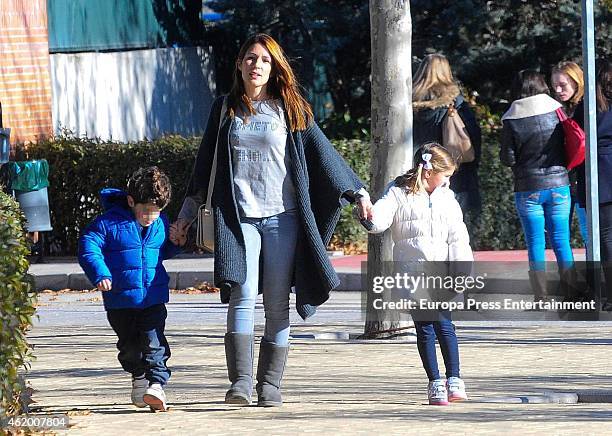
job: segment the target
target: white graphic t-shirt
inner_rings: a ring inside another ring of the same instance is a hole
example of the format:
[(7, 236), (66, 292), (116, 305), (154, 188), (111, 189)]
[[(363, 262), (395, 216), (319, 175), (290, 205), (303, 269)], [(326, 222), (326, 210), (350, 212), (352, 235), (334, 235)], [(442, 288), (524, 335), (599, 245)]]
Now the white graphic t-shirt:
[(284, 111), (280, 100), (253, 101), (256, 114), (247, 117), (242, 113), (237, 113), (230, 130), (230, 139), (234, 176), (234, 187), (240, 215), (244, 217), (262, 218), (272, 216), (295, 208), (295, 190), (291, 175), (288, 171), (290, 167), (290, 158), (287, 151), (288, 131), (285, 121)]

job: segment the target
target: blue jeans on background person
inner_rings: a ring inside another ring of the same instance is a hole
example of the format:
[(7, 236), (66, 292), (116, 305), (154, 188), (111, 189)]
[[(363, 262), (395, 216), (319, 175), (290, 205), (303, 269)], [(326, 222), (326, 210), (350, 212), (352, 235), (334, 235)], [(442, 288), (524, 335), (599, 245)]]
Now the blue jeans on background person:
[(260, 257), (261, 255), (263, 302), (266, 322), (264, 336), (266, 340), (281, 346), (287, 346), (290, 332), (289, 311), (289, 299), (293, 278), (295, 254), (299, 224), (299, 217), (296, 209), (269, 217), (261, 218), (241, 217), (241, 228), (244, 236), (246, 251), (247, 275), (245, 283), (236, 285), (231, 292), (227, 316), (227, 333), (253, 334), (254, 326), (255, 305), (259, 289)]
[(107, 319), (118, 337), (117, 348), (119, 350), (118, 359), (124, 370), (136, 377), (144, 374), (146, 379), (151, 383), (167, 384), (171, 372), (165, 364), (171, 355), (170, 349), (164, 333), (167, 311), (164, 304), (159, 304), (142, 309), (107, 309)]
[(418, 313), (414, 313), (413, 316), (417, 337), (417, 347), (425, 370), (430, 381), (439, 379), (440, 375), (437, 361), (436, 350), (436, 337), (439, 342), (446, 370), (445, 374), (446, 378), (453, 377), (460, 377), (460, 369), (458, 343), (454, 326), (451, 320), (450, 312), (444, 311), (439, 313), (438, 320), (416, 321), (420, 318)]
[(545, 247), (546, 243), (545, 230), (548, 232), (549, 238), (556, 257), (559, 268), (564, 269), (571, 268), (574, 263), (573, 256), (570, 245), (570, 234), (569, 217), (571, 202), (569, 186), (533, 191), (515, 192), (515, 203), (524, 232), (528, 251), (530, 270), (535, 271), (545, 271)]
[(571, 203), (569, 220), (571, 228), (574, 210), (578, 218), (579, 228), (585, 247), (588, 245), (588, 232), (587, 215), (586, 208), (582, 207), (572, 196)]
[(576, 213), (578, 217), (580, 231), (585, 247), (588, 243), (588, 230), (587, 215), (586, 208), (581, 207), (577, 202), (575, 206)]

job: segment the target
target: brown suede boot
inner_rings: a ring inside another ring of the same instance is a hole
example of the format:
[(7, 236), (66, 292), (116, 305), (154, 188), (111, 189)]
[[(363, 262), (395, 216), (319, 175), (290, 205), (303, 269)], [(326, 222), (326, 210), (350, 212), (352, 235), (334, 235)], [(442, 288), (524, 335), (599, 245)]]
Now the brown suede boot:
[(579, 288), (577, 281), (577, 275), (575, 267), (571, 267), (573, 268), (561, 269), (559, 270), (560, 280), (558, 289), (558, 293), (564, 296), (564, 302), (574, 302), (582, 300), (586, 295), (586, 291)]
[(545, 271), (529, 271), (528, 273), (531, 287), (534, 293), (534, 301), (549, 301), (547, 286), (546, 273)]
[(612, 311), (612, 262), (604, 262), (603, 267), (605, 283), (602, 287), (603, 291), (602, 292), (602, 297), (606, 297), (606, 300), (603, 305), (602, 308), (603, 311)]

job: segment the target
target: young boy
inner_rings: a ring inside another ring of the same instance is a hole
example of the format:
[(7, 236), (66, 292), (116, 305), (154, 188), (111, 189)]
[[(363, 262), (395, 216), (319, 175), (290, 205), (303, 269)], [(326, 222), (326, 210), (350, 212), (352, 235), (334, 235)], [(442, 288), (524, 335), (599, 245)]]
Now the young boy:
[(163, 388), (171, 375), (166, 363), (171, 354), (164, 332), (167, 313), (165, 304), (169, 299), (169, 278), (162, 263), (164, 259), (172, 257), (178, 250), (168, 239), (175, 239), (174, 230), (169, 227), (168, 219), (160, 213), (170, 201), (171, 187), (168, 177), (156, 166), (138, 169), (128, 181), (127, 192), (116, 189), (105, 189), (100, 192), (105, 212), (94, 220), (84, 231), (79, 240), (79, 263), (91, 282), (101, 291), (108, 320), (118, 337), (118, 359), (124, 370), (132, 375), (132, 403), (138, 407), (149, 406), (152, 410), (167, 411), (166, 398)]

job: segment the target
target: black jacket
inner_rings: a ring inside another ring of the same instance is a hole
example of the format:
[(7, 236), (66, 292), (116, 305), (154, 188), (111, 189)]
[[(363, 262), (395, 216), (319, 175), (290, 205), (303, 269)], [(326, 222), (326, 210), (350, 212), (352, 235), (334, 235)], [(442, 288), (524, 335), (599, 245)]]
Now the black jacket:
[[(296, 308), (303, 320), (314, 314), (317, 306), (329, 299), (329, 292), (339, 286), (340, 281), (325, 251), (340, 216), (341, 207), (354, 199), (353, 192), (363, 188), (363, 184), (330, 143), (316, 124), (312, 123), (306, 130), (289, 133), (287, 138), (291, 160), (291, 167), (301, 227), (298, 237), (295, 260), (294, 281), (296, 296)], [(244, 237), (241, 230), (239, 214), (233, 190), (233, 175), (229, 140), (230, 118), (225, 118), (219, 132), (217, 170), (212, 200), (215, 229), (214, 283), (220, 287), (246, 282), (246, 257)], [(213, 103), (203, 138), (198, 151), (187, 195), (207, 192), (223, 99), (221, 96)]]
[(549, 189), (569, 185), (568, 173), (565, 167), (564, 135), (562, 126), (555, 111), (561, 105), (545, 93), (514, 101), (509, 109), (502, 118), (503, 124), (501, 142), (500, 159), (503, 164), (512, 168), (514, 176), (514, 191), (519, 192)]
[(442, 144), (442, 122), (448, 110), (448, 104), (452, 101), (465, 125), (475, 152), (475, 160), (468, 163), (463, 163), (450, 180), (450, 188), (456, 193), (467, 193), (467, 209), (480, 209), (481, 203), (479, 188), (478, 170), (481, 153), (481, 130), (472, 110), (461, 94), (449, 99), (447, 104), (443, 101), (421, 102), (422, 108), (414, 111), (413, 120), (413, 139), (415, 150), (425, 143), (434, 141)]
[[(597, 126), (597, 140), (599, 203), (602, 204), (612, 202), (612, 107), (607, 112), (598, 112), (596, 116)], [(586, 204), (586, 193), (585, 164), (576, 168), (578, 187), (577, 186), (578, 201), (584, 208)], [(576, 108), (573, 118), (583, 127), (584, 119), (584, 107), (582, 101)]]

